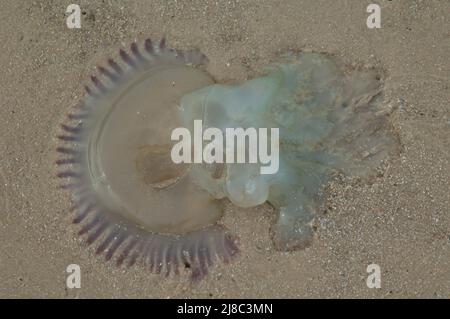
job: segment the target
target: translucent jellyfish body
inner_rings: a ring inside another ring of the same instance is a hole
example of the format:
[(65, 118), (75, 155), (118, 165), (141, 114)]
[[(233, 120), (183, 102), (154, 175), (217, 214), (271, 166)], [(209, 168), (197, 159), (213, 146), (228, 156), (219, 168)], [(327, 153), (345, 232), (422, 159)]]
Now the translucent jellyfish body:
[[(80, 225), (79, 233), (85, 237), (88, 244), (96, 243), (96, 253), (105, 255), (108, 260), (114, 257), (119, 265), (141, 263), (152, 272), (170, 274), (188, 268), (193, 279), (201, 279), (216, 260), (230, 261), (238, 252), (236, 237), (219, 223), (223, 213), (220, 199), (226, 198), (239, 207), (252, 207), (268, 202), (275, 207), (279, 215), (273, 230), (274, 246), (280, 250), (292, 250), (310, 245), (313, 234), (310, 224), (321, 202), (320, 190), (336, 171), (351, 175), (364, 176), (396, 150), (397, 142), (390, 129), (389, 110), (382, 109), (378, 99), (383, 85), (375, 71), (344, 69), (328, 56), (314, 53), (294, 54), (268, 69), (266, 75), (237, 85), (217, 85), (205, 70), (206, 57), (197, 51), (184, 52), (167, 48), (164, 39), (156, 45), (147, 39), (142, 45), (132, 43), (129, 54), (121, 49), (119, 61), (108, 60), (107, 67), (98, 67), (99, 74), (93, 77), (85, 98), (63, 123), (57, 151), (58, 176), (66, 181), (63, 186), (71, 192), (75, 216), (74, 223)], [(204, 128), (215, 128), (225, 133), (226, 128), (277, 128), (279, 132), (279, 147), (278, 170), (272, 174), (262, 174), (261, 168), (266, 163), (175, 163), (170, 155), (174, 145), (171, 134), (175, 128), (184, 127), (193, 132), (195, 120), (201, 120)]]

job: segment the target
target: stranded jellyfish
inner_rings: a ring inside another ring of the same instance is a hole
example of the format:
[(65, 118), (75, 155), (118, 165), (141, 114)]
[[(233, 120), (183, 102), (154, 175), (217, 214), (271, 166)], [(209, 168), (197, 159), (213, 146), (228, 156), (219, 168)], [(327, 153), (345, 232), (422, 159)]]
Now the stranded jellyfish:
[[(133, 42), (128, 53), (121, 49), (118, 61), (110, 59), (105, 66), (98, 67), (99, 74), (91, 77), (92, 84), (86, 88), (87, 95), (63, 124), (58, 147), (58, 176), (66, 181), (62, 186), (71, 192), (74, 210), (74, 223), (80, 225), (79, 232), (89, 244), (95, 244), (97, 253), (105, 255), (107, 260), (114, 258), (118, 265), (140, 263), (154, 273), (175, 274), (188, 268), (194, 281), (202, 278), (217, 260), (228, 262), (238, 254), (237, 239), (220, 223), (223, 212), (220, 199), (227, 198), (238, 207), (252, 207), (268, 202), (279, 214), (272, 228), (273, 241), (276, 248), (284, 251), (302, 248), (310, 244), (313, 236), (311, 223), (323, 200), (321, 190), (336, 172), (354, 176), (365, 176), (397, 149), (397, 142), (391, 129), (390, 112), (380, 102), (382, 83), (376, 70), (346, 68), (327, 55), (312, 53), (290, 53), (268, 68), (263, 76), (235, 85), (217, 85), (205, 69), (206, 57), (198, 51), (181, 51), (167, 48), (164, 39), (157, 44), (148, 39), (141, 46)], [(223, 132), (228, 128), (277, 128), (279, 132), (279, 170), (263, 175), (260, 162), (246, 163), (174, 163), (170, 153), (176, 142), (170, 138), (174, 128), (184, 127), (192, 132), (195, 120), (201, 120), (203, 128), (215, 128)]]

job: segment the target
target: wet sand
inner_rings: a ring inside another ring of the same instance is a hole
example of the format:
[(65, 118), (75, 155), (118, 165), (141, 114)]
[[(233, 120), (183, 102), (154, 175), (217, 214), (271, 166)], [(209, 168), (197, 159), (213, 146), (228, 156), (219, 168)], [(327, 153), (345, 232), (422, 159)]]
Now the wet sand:
[[(336, 1), (265, 0), (251, 1), (77, 1), (83, 11), (81, 30), (69, 30), (65, 23), (65, 9), (72, 1), (29, 0), (4, 0), (0, 12), (0, 36), (2, 40), (0, 94), (0, 297), (65, 298), (109, 297), (166, 298), (237, 298), (361, 297), (365, 298), (450, 297), (450, 27), (450, 1), (380, 1), (382, 22), (381, 29), (368, 29), (366, 7), (371, 1), (350, 0)], [(54, 156), (58, 126), (69, 109), (83, 97), (83, 87), (96, 65), (115, 55), (119, 47), (136, 39), (159, 38), (165, 34), (170, 46), (182, 49), (198, 47), (209, 57), (209, 72), (220, 82), (237, 82), (258, 74), (262, 68), (287, 50), (310, 50), (332, 53), (347, 61), (384, 68), (386, 73), (384, 102), (398, 108), (394, 122), (402, 147), (401, 155), (389, 161), (384, 169), (368, 181), (340, 180), (329, 185), (329, 196), (317, 220), (316, 237), (311, 247), (301, 251), (286, 253), (275, 251), (268, 230), (276, 214), (267, 206), (251, 209), (236, 209), (227, 204), (224, 224), (240, 238), (241, 255), (230, 265), (218, 265), (206, 279), (192, 287), (186, 276), (165, 279), (139, 268), (117, 268), (82, 245), (69, 214), (70, 202), (68, 194), (58, 189), (55, 175)], [(81, 289), (66, 289), (66, 266), (74, 263), (80, 265), (82, 273)], [(381, 266), (381, 289), (368, 289), (366, 266), (373, 263)]]

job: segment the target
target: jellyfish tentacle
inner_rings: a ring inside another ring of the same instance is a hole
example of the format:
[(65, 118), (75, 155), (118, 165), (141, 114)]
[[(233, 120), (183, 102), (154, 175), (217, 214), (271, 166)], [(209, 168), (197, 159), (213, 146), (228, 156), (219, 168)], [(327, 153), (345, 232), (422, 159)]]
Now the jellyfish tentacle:
[(276, 249), (282, 251), (291, 251), (299, 249), (303, 249), (311, 245), (314, 233), (311, 224), (314, 217), (314, 213), (310, 208), (302, 206), (294, 206), (292, 205), (279, 208), (279, 214), (277, 222), (272, 227), (272, 238)]

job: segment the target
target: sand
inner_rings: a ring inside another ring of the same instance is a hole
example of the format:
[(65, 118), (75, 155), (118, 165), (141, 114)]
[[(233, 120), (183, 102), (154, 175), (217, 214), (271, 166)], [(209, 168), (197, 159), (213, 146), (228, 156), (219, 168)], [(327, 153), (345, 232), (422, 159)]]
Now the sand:
[[(450, 14), (450, 1), (379, 1), (382, 11), (381, 29), (368, 29), (366, 7), (371, 1), (350, 0), (334, 1), (266, 0), (244, 1), (77, 1), (84, 12), (81, 30), (70, 30), (65, 25), (65, 6), (76, 1), (25, 0), (3, 0), (0, 6), (0, 37), (2, 45), (0, 59), (0, 297), (65, 298), (111, 297), (164, 298), (265, 298), (356, 297), (369, 298), (450, 297)], [(82, 245), (69, 214), (70, 202), (68, 194), (58, 189), (54, 161), (58, 126), (67, 112), (83, 96), (83, 86), (96, 65), (115, 53), (119, 47), (136, 39), (158, 38), (166, 34), (169, 45), (180, 49), (199, 47), (210, 59), (209, 70), (219, 82), (235, 82), (253, 76), (285, 50), (311, 50), (335, 54), (347, 61), (381, 67), (386, 71), (385, 102), (399, 108), (394, 123), (402, 145), (402, 154), (389, 160), (385, 169), (367, 182), (340, 180), (331, 184), (326, 205), (318, 217), (316, 237), (311, 247), (302, 251), (283, 253), (275, 250), (270, 239), (269, 228), (275, 215), (271, 208), (236, 209), (227, 204), (224, 224), (240, 237), (241, 254), (231, 265), (218, 265), (206, 279), (193, 287), (186, 277), (165, 278), (151, 274), (139, 267), (117, 268)], [(81, 266), (81, 289), (67, 289), (66, 284), (66, 266), (74, 263)], [(368, 289), (366, 266), (374, 262), (381, 267), (381, 289)]]

